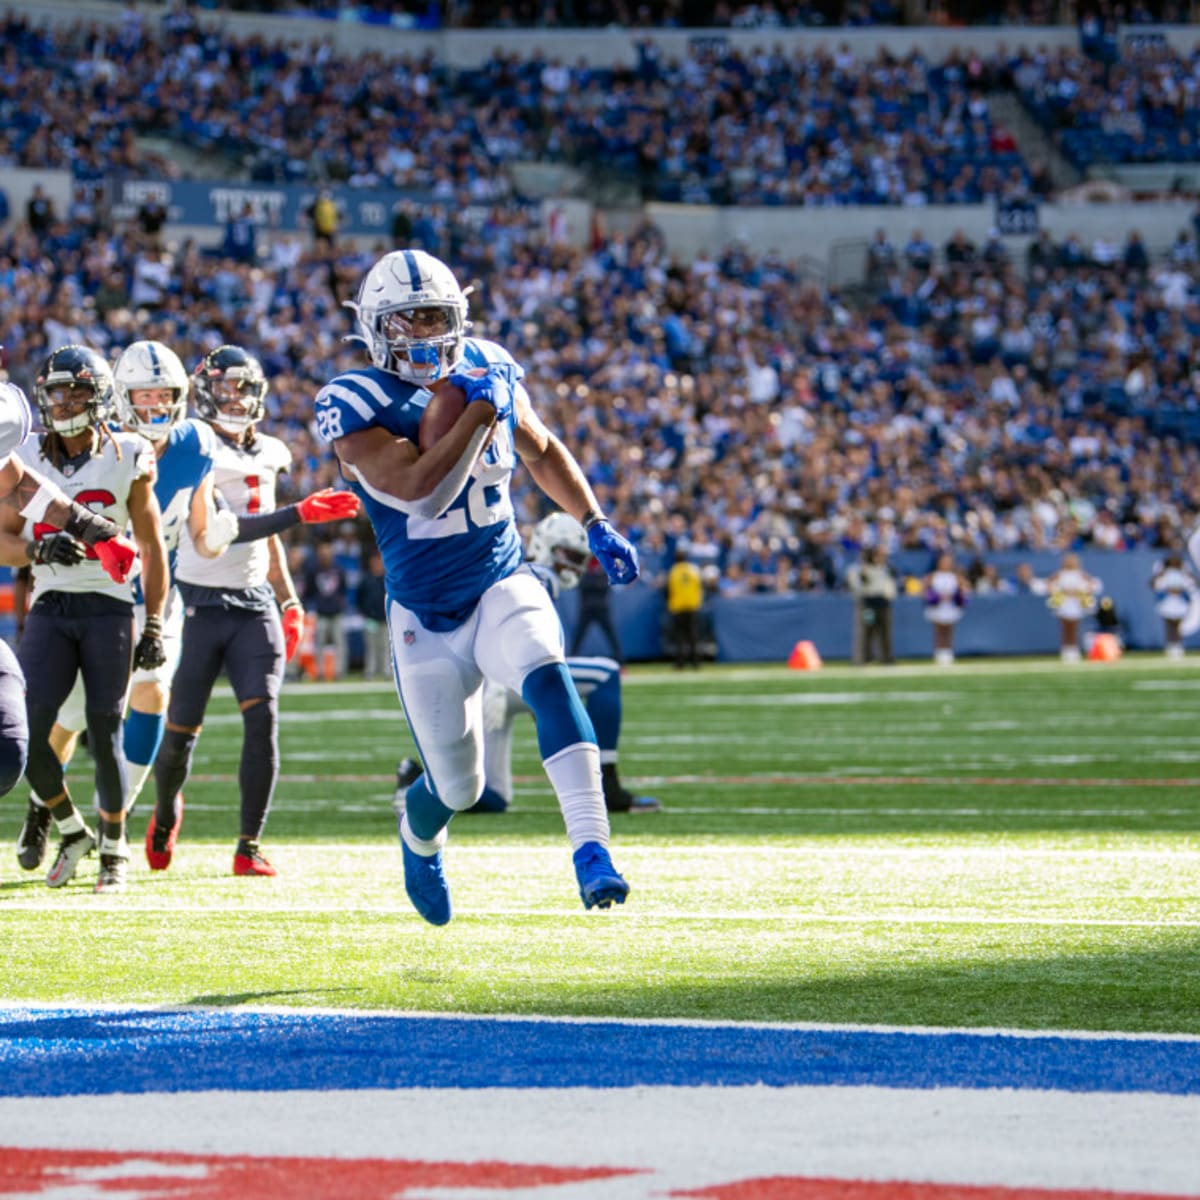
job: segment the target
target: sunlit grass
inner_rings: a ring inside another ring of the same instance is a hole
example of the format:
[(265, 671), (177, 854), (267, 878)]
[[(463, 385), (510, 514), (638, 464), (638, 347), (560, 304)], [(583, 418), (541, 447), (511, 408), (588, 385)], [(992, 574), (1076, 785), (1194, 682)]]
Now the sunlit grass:
[[(662, 815), (614, 818), (613, 855), (634, 886), (628, 905), (605, 914), (582, 911), (560, 818), (537, 761), (531, 723), (518, 727), (518, 803), (509, 815), (456, 819), (447, 858), (457, 916), (444, 930), (425, 926), (405, 899), (390, 801), (395, 760), (412, 746), (390, 689), (290, 687), (284, 694), (283, 773), (265, 845), (282, 872), (277, 879), (237, 879), (228, 872), (236, 831), (240, 721), (228, 696), (218, 697), (201, 739), (180, 847), (170, 872), (151, 875), (138, 857), (123, 897), (92, 896), (93, 860), (83, 864), (78, 883), (55, 893), (8, 861), (0, 870), (0, 933), (5, 943), (4, 999), (216, 1004), (271, 1003), (354, 1008), (1200, 1032), (1200, 799), (1200, 677), (1157, 660), (1125, 661), (1115, 667), (1016, 664), (804, 674), (761, 668), (710, 669), (686, 678), (660, 669), (631, 672), (626, 684), (622, 774), (664, 800)], [(15, 837), (25, 797), (10, 796), (8, 830)], [(132, 821), (135, 839), (143, 832), (146, 806)]]

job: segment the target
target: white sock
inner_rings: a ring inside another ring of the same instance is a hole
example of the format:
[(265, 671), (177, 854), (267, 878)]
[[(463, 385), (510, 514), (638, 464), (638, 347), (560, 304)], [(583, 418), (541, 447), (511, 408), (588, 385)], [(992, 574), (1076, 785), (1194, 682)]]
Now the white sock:
[(126, 761), (128, 790), (125, 802), (125, 811), (132, 809), (140, 794), (153, 768), (153, 763), (142, 764)]
[(545, 760), (543, 764), (557, 797), (565, 822), (567, 835), (574, 850), (586, 842), (593, 841), (607, 847), (609, 839), (609, 821), (601, 784), (599, 751), (595, 744), (581, 743), (568, 747)]
[(431, 857), (438, 853), (446, 844), (448, 834), (446, 826), (442, 828), (433, 840), (420, 839), (412, 832), (406, 812), (400, 824), (400, 835), (404, 843), (414, 853), (422, 857)]
[(73, 808), (67, 817), (61, 819), (55, 818), (55, 825), (61, 835), (68, 835), (83, 831), (85, 827), (80, 814)]
[(119, 839), (112, 839), (105, 835), (101, 836), (99, 849), (102, 854), (129, 859), (129, 848), (127, 840), (123, 832)]

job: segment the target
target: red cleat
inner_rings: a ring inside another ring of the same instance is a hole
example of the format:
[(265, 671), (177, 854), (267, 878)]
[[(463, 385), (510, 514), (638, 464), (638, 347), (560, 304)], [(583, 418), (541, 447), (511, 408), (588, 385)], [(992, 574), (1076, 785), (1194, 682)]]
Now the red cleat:
[(183, 796), (179, 795), (178, 818), (170, 829), (160, 829), (153, 814), (147, 828), (145, 843), (146, 857), (151, 870), (159, 871), (166, 870), (171, 862), (182, 820), (184, 804)]
[(235, 854), (233, 861), (233, 874), (241, 876), (274, 876), (278, 874), (277, 869), (265, 858), (256, 842), (245, 843), (244, 853), (241, 849)]

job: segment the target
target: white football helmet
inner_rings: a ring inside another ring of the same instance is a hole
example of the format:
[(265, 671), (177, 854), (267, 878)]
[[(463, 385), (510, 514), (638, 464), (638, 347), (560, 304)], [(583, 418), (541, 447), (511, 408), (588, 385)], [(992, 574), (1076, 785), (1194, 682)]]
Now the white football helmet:
[[(114, 368), (118, 416), (122, 425), (154, 441), (162, 440), (186, 418), (189, 389), (189, 377), (180, 359), (170, 348), (158, 341), (142, 340), (133, 343), (122, 352)], [(159, 415), (148, 416), (135, 407), (130, 393), (149, 389), (171, 389), (175, 398)]]
[(359, 334), (369, 348), (375, 366), (413, 383), (425, 385), (452, 373), (462, 358), (467, 321), (467, 293), (461, 289), (452, 271), (440, 260), (422, 250), (398, 250), (383, 256), (364, 277), (355, 301), (346, 303), (357, 315)]
[(541, 520), (531, 532), (528, 545), (528, 557), (532, 562), (552, 569), (565, 590), (578, 585), (591, 555), (587, 534), (580, 523), (564, 512), (555, 512)]

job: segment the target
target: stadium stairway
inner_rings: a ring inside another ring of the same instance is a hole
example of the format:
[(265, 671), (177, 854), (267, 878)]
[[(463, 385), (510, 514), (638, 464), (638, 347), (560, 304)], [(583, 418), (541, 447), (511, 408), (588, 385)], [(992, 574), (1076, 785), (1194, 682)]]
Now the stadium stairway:
[(1006, 127), (1012, 134), (1022, 157), (1030, 166), (1039, 161), (1047, 163), (1056, 191), (1076, 186), (1084, 176), (1058, 149), (1051, 138), (1025, 108), (1015, 93), (993, 92), (987, 96), (993, 124)]

